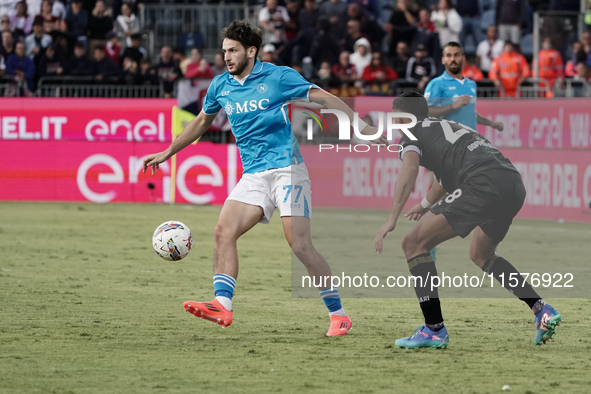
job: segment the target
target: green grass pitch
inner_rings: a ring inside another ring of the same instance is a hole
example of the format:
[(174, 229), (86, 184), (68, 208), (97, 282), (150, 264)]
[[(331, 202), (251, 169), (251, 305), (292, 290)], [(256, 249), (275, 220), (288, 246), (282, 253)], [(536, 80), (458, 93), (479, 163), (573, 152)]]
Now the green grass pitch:
[[(181, 304), (186, 300), (212, 300), (212, 233), (220, 207), (209, 207), (115, 204), (0, 203), (0, 393), (311, 393), (498, 393), (508, 384), (510, 393), (589, 393), (591, 363), (589, 334), (590, 299), (550, 298), (565, 320), (551, 344), (540, 348), (533, 347), (533, 316), (524, 304), (512, 298), (448, 298), (442, 302), (451, 341), (447, 350), (402, 350), (393, 345), (396, 338), (410, 335), (422, 322), (416, 299), (349, 298), (342, 301), (355, 326), (346, 337), (324, 338), (328, 325), (327, 312), (320, 299), (292, 298), (290, 252), (283, 238), (278, 214), (269, 225), (258, 225), (238, 242), (241, 267), (234, 304), (234, 324), (226, 330), (186, 313)], [(535, 267), (542, 260), (564, 265), (575, 260), (588, 261), (591, 251), (590, 225), (518, 220), (501, 247), (504, 255), (517, 266)], [(152, 250), (149, 238), (158, 224), (172, 219), (183, 221), (193, 231), (195, 248), (183, 262), (164, 262)], [(360, 218), (351, 224), (352, 211), (314, 210), (313, 240), (324, 246), (322, 220), (337, 215), (332, 225), (366, 234), (369, 250), (380, 221)], [(467, 255), (469, 240), (456, 239), (438, 248), (439, 267), (453, 260), (471, 267)], [(386, 249), (392, 258), (392, 266), (405, 272), (398, 241), (411, 225), (402, 221), (386, 241)], [(338, 259), (338, 248), (318, 247), (330, 262)], [(375, 211), (363, 214), (385, 218), (387, 213)]]

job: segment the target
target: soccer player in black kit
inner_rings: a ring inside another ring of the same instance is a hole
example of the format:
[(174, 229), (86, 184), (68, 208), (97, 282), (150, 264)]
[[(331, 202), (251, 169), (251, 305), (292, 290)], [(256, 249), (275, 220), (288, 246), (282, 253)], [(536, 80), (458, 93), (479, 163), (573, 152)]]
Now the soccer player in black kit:
[[(402, 247), (412, 275), (423, 279), (415, 281), (415, 291), (425, 319), (425, 325), (417, 329), (412, 336), (396, 340), (396, 345), (403, 348), (417, 348), (422, 347), (445, 348), (449, 343), (448, 331), (444, 325), (437, 287), (431, 288), (430, 279), (438, 274), (429, 251), (437, 245), (458, 235), (463, 238), (474, 231), (469, 253), (471, 260), (485, 272), (492, 275), (517, 297), (529, 306), (535, 315), (536, 333), (534, 345), (544, 344), (554, 335), (556, 326), (561, 322), (561, 315), (541, 298), (510, 262), (495, 254), (495, 249), (507, 233), (513, 219), (524, 203), (526, 192), (520, 174), (506, 157), (495, 147), (474, 130), (455, 122), (428, 117), (429, 109), (427, 102), (421, 94), (409, 91), (393, 101), (393, 112), (413, 114), (417, 119), (417, 124), (409, 130), (417, 140), (412, 140), (404, 134), (399, 143), (402, 148), (399, 154), (403, 164), (398, 177), (393, 204), (388, 220), (378, 231), (374, 241), (376, 251), (382, 253), (384, 236), (395, 229), (397, 220), (413, 189), (420, 165), (434, 172), (435, 179), (425, 199), (407, 212), (404, 216), (419, 221), (402, 240)], [(409, 118), (393, 118), (396, 124), (407, 124), (413, 121)]]

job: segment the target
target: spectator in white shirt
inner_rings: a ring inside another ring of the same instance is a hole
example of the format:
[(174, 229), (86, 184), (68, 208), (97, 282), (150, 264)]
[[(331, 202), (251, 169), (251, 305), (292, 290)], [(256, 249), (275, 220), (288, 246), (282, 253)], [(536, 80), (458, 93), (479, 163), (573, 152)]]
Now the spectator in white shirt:
[(58, 0), (54, 0), (52, 3), (52, 15), (62, 20), (65, 19), (67, 11), (66, 8), (62, 2)]
[(33, 58), (41, 52), (46, 48), (52, 43), (52, 39), (50, 35), (44, 33), (43, 24), (42, 20), (36, 20), (33, 25), (33, 33), (26, 37), (25, 41), (26, 49), (26, 55)]
[(370, 43), (366, 38), (362, 37), (355, 42), (354, 47), (354, 53), (350, 54), (349, 62), (354, 66), (357, 71), (357, 75), (362, 75), (365, 67), (371, 63), (372, 59), (371, 47)]
[(33, 18), (39, 14), (40, 14), (41, 10), (41, 6), (42, 0), (26, 0), (26, 1), (28, 8), (28, 12)]
[(290, 17), (286, 8), (277, 5), (277, 0), (266, 0), (266, 7), (262, 8), (259, 14), (259, 21), (264, 31), (263, 40), (263, 44), (273, 44), (277, 50), (286, 40), (285, 31), (285, 23), (290, 21)]
[(5, 15), (9, 16), (15, 13), (16, 8), (16, 4), (21, 0), (0, 0), (0, 16), (5, 16)]
[(440, 44), (442, 48), (448, 43), (452, 41), (459, 42), (459, 35), (462, 30), (463, 24), (462, 19), (458, 13), (450, 0), (440, 0), (438, 6), (438, 10), (432, 12), (431, 17), (431, 21), (434, 22), (439, 34)]
[(121, 15), (117, 16), (115, 29), (124, 49), (127, 47), (131, 47), (131, 36), (136, 33), (139, 33), (140, 29), (139, 21), (136, 17), (136, 15), (132, 13), (132, 10), (129, 4), (123, 3), (121, 7)]
[(486, 78), (491, 67), (493, 59), (501, 55), (503, 51), (504, 42), (498, 38), (497, 27), (494, 25), (490, 25), (486, 31), (487, 38), (478, 44), (476, 51), (476, 64), (485, 75)]

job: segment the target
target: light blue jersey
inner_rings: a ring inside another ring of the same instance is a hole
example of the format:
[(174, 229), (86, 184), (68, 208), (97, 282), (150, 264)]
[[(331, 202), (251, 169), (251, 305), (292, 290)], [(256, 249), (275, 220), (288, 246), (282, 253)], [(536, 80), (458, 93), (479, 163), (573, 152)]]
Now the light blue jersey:
[(428, 83), (424, 95), (428, 102), (429, 106), (445, 106), (453, 103), (455, 98), (463, 95), (467, 95), (471, 97), (469, 104), (447, 114), (442, 117), (445, 119), (457, 122), (476, 130), (477, 118), (475, 106), (476, 102), (476, 83), (470, 79), (464, 78), (460, 80), (454, 78), (446, 71), (439, 77), (435, 78)]
[(214, 78), (203, 101), (203, 112), (207, 114), (216, 114), (222, 107), (227, 115), (240, 152), (243, 165), (243, 172), (251, 174), (271, 169), (285, 167), (303, 162), (297, 142), (291, 131), (291, 125), (287, 113), (287, 106), (291, 100), (298, 98), (307, 100), (310, 88), (317, 86), (306, 81), (299, 73), (288, 67), (281, 67), (268, 63), (262, 63), (256, 60), (252, 73), (240, 82), (227, 72)]

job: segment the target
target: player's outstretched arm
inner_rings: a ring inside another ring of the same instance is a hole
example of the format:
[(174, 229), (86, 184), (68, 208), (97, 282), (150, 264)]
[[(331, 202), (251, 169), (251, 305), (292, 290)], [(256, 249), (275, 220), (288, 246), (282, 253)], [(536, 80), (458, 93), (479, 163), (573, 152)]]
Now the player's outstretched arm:
[(489, 126), (499, 131), (503, 131), (504, 129), (504, 124), (501, 122), (496, 122), (477, 113), (477, 124), (486, 125), (484, 126)]
[(397, 220), (414, 187), (419, 170), (419, 154), (415, 152), (410, 151), (403, 155), (403, 164), (399, 174), (395, 189), (394, 199), (390, 214), (387, 221), (378, 231), (374, 241), (375, 251), (381, 254), (383, 247), (383, 240), (387, 234), (395, 229)]
[(159, 165), (167, 160), (171, 157), (202, 136), (210, 127), (217, 114), (206, 114), (201, 111), (198, 116), (191, 121), (183, 130), (181, 134), (177, 137), (165, 151), (155, 154), (149, 155), (143, 162), (143, 172), (145, 173), (148, 167), (152, 167), (152, 175), (154, 175), (155, 170), (159, 170)]
[[(320, 88), (311, 88), (310, 90), (309, 97), (310, 101), (317, 103), (329, 109), (339, 110), (344, 113), (349, 117), (350, 122), (353, 122), (354, 118), (354, 111), (339, 98)], [(359, 132), (365, 135), (375, 135), (378, 131), (376, 127), (368, 125)], [(388, 145), (388, 139), (383, 135), (378, 138), (370, 142), (383, 145)]]

